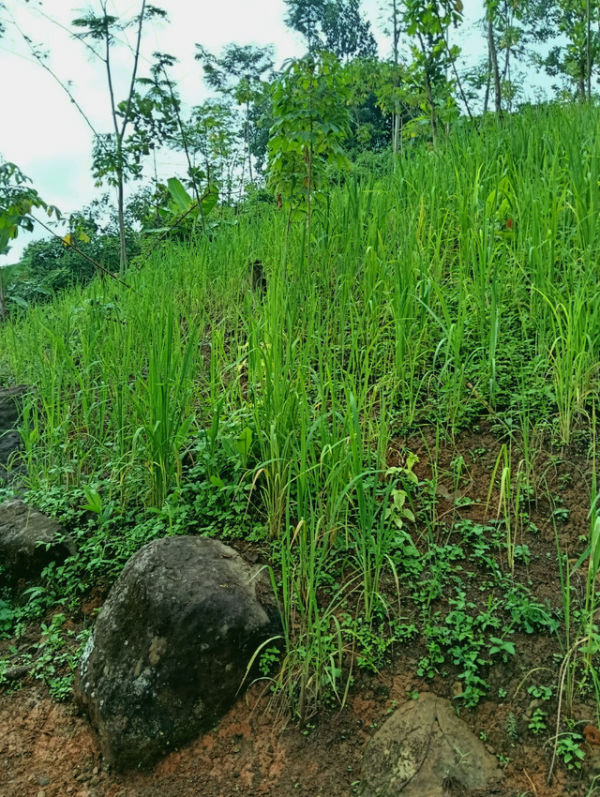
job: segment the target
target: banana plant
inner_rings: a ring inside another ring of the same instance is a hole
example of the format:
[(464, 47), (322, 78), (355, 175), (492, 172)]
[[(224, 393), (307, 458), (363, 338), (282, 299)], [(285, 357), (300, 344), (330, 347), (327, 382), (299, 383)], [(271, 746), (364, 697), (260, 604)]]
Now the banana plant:
[(159, 186), (163, 191), (166, 200), (158, 210), (158, 215), (162, 223), (159, 227), (148, 228), (144, 232), (158, 234), (165, 237), (171, 233), (182, 238), (188, 238), (194, 235), (199, 226), (203, 233), (214, 228), (218, 223), (207, 224), (207, 217), (216, 206), (218, 202), (219, 194), (216, 186), (209, 184), (198, 200), (192, 197), (178, 178), (173, 177), (168, 179), (166, 186)]

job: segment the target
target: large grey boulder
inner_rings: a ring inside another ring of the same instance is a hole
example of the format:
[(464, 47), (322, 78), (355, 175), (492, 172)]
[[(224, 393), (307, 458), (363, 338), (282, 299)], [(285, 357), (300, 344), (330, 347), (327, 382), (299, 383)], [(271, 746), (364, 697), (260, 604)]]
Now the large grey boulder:
[(0, 388), (0, 430), (5, 430), (13, 428), (18, 424), (20, 416), (22, 398), (29, 391), (26, 386), (19, 385), (5, 388)]
[(21, 439), (19, 434), (16, 430), (20, 417), (22, 400), (28, 389), (24, 386), (13, 386), (0, 389), (0, 465), (5, 466), (9, 463), (13, 455), (21, 449)]
[(105, 759), (118, 770), (149, 766), (161, 756), (187, 742), (214, 725), (235, 701), (250, 661), (259, 644), (273, 634), (276, 625), (273, 608), (257, 599), (257, 573), (231, 548), (215, 540), (188, 536), (162, 539), (146, 544), (127, 564), (97, 618), (95, 629), (82, 658), (75, 688), (76, 700), (87, 712), (98, 733)]
[(417, 701), (408, 702), (395, 711), (367, 745), (363, 760), (362, 797), (443, 797), (458, 796), (484, 797), (499, 793), (501, 773), (495, 758), (486, 751), (482, 743), (457, 716), (449, 702), (432, 694), (420, 694)]
[(6, 578), (10, 581), (15, 581), (21, 578), (34, 578), (52, 561), (61, 561), (74, 552), (74, 548), (65, 536), (63, 529), (57, 521), (28, 506), (20, 500), (13, 499), (0, 504), (0, 562)]
[(22, 442), (20, 434), (15, 430), (8, 430), (4, 431), (0, 430), (0, 466), (6, 467), (8, 465), (15, 454), (22, 450)]

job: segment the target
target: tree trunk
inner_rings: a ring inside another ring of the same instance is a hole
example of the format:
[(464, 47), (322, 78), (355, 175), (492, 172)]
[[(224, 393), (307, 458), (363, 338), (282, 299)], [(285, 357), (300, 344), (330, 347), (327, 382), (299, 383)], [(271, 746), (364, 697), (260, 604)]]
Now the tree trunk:
[(2, 271), (2, 268), (0, 268), (0, 321), (5, 320), (8, 314), (6, 308), (4, 288), (4, 279)]
[(117, 149), (118, 164), (117, 176), (118, 184), (117, 189), (118, 193), (117, 200), (117, 206), (120, 246), (120, 273), (122, 277), (127, 269), (127, 260), (126, 237), (124, 214), (124, 182), (122, 160), (122, 155), (121, 142), (119, 141)]
[(585, 68), (583, 64), (579, 68), (578, 83), (578, 97), (581, 103), (586, 103), (586, 83)]
[(399, 148), (400, 126), (400, 112), (399, 103), (397, 100), (395, 103), (395, 108), (393, 116), (393, 134), (392, 132), (393, 150), (394, 154), (398, 153)]
[(587, 0), (586, 5), (586, 77), (587, 101), (591, 103), (591, 74), (592, 70), (591, 47), (591, 0)]
[(254, 182), (252, 164), (252, 156), (250, 144), (250, 107), (248, 102), (246, 106), (246, 129), (245, 133), (246, 143), (248, 158), (249, 176), (251, 185)]
[[(393, 47), (394, 77), (394, 84), (397, 89), (399, 58), (399, 36), (397, 0), (392, 0), (392, 25)], [(399, 102), (396, 98), (394, 108), (392, 134), (392, 148), (394, 153), (398, 153), (399, 143), (399, 131), (400, 125)]]
[(500, 120), (502, 117), (502, 92), (496, 45), (494, 35), (492, 19), (488, 19), (488, 42), (489, 60), (491, 67), (494, 83), (495, 100), (496, 114)]
[(434, 144), (437, 142), (437, 116), (434, 98), (430, 78), (426, 70), (425, 75), (425, 80), (427, 97), (430, 108), (432, 131), (432, 139)]
[(484, 117), (488, 110), (489, 104), (490, 88), (492, 72), (491, 60), (488, 55), (488, 68), (486, 80), (486, 84), (484, 98), (483, 113)]
[(417, 33), (420, 48), (424, 58), (424, 77), (427, 100), (430, 108), (430, 114), (432, 129), (432, 138), (434, 146), (437, 140), (437, 115), (433, 90), (430, 73), (431, 56), (428, 53), (422, 35)]

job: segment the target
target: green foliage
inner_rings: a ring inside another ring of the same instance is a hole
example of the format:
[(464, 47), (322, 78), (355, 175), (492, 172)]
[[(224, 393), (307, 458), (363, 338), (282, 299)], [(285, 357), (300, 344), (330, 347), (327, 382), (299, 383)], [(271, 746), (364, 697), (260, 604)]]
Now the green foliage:
[[(77, 633), (66, 626), (66, 615), (60, 612), (55, 612), (47, 623), (41, 623), (41, 635), (39, 640), (34, 646), (28, 645), (24, 652), (20, 652), (13, 645), (9, 649), (12, 665), (18, 662), (17, 666), (26, 667), (29, 675), (45, 683), (52, 698), (58, 702), (70, 699), (74, 673), (82, 650), (91, 631), (87, 630)], [(0, 658), (0, 687), (4, 685), (3, 672), (7, 666), (8, 659)]]
[(555, 0), (545, 11), (546, 22), (550, 21), (552, 27), (541, 34), (546, 39), (550, 33), (555, 37), (558, 33), (562, 40), (559, 44), (552, 46), (548, 54), (537, 59), (551, 77), (560, 76), (569, 85), (573, 87), (575, 96), (581, 101), (591, 101), (591, 82), (597, 82), (597, 72), (600, 61), (600, 34), (598, 30), (600, 19), (600, 9), (596, 3), (576, 0)]
[(395, 477), (399, 483), (391, 492), (392, 505), (386, 511), (386, 518), (392, 519), (395, 525), (401, 530), (407, 521), (414, 522), (415, 518), (413, 512), (405, 505), (410, 494), (410, 486), (418, 485), (418, 478), (414, 472), (413, 468), (418, 462), (418, 457), (411, 452), (407, 455), (406, 464), (400, 467), (387, 468), (386, 477)]
[(361, 15), (360, 0), (286, 0), (288, 11), (285, 24), (305, 36), (309, 52), (314, 53), (318, 48), (333, 53), (338, 59), (371, 58), (377, 54), (377, 45), (370, 28), (370, 23)]
[(6, 600), (0, 599), (0, 639), (12, 629), (14, 621), (14, 611), (10, 603)]
[(236, 175), (243, 162), (244, 154), (240, 147), (240, 137), (239, 123), (233, 108), (226, 102), (212, 99), (192, 108), (189, 118), (183, 121), (180, 136), (174, 139), (173, 146), (179, 150), (188, 150), (196, 186), (213, 185), (219, 187), (225, 200), (230, 203), (238, 181)]
[(335, 58), (325, 53), (317, 55), (290, 62), (275, 86), (273, 94), (273, 110), (274, 122), (269, 143), (268, 173), (270, 186), (286, 205), (295, 209), (302, 208), (310, 219), (311, 201), (324, 193), (328, 165), (340, 171), (349, 165), (342, 146), (349, 133), (349, 113), (346, 106), (347, 90), (344, 74)]
[[(110, 271), (119, 271), (120, 244), (118, 235), (114, 232), (95, 234), (86, 241), (74, 236), (77, 248), (70, 246), (64, 239), (54, 238), (31, 242), (24, 251), (21, 262), (22, 268), (21, 285), (15, 285), (15, 295), (20, 295), (26, 302), (51, 298), (54, 293), (77, 284), (86, 285), (98, 272), (97, 268), (87, 259), (80, 254), (81, 251)], [(129, 251), (133, 255), (140, 253), (139, 235), (128, 229), (126, 236)]]
[(230, 125), (228, 131), (223, 131), (227, 137), (229, 145), (232, 137), (237, 137), (245, 143), (249, 182), (254, 182), (253, 161), (252, 155), (261, 154), (261, 147), (259, 143), (261, 136), (260, 128), (264, 111), (265, 99), (268, 95), (267, 83), (264, 78), (272, 75), (273, 65), (273, 48), (247, 45), (228, 44), (219, 58), (199, 45), (195, 45), (197, 49), (196, 59), (202, 63), (207, 84), (223, 96), (235, 101), (237, 105), (244, 108), (244, 117), (240, 125)]
[(206, 81), (210, 87), (223, 94), (231, 94), (239, 104), (244, 104), (252, 98), (252, 92), (259, 88), (264, 75), (270, 73), (273, 67), (273, 46), (261, 47), (249, 45), (242, 46), (235, 44), (229, 44), (224, 49), (222, 56), (218, 57), (207, 51), (200, 45), (196, 45), (197, 50), (196, 59), (202, 63)]
[(264, 526), (257, 508), (250, 471), (255, 464), (251, 427), (245, 426), (241, 429), (237, 420), (223, 421), (217, 412), (209, 428), (199, 432), (190, 445), (187, 456), (194, 462), (185, 472), (182, 486), (181, 501), (189, 506), (195, 525), (199, 532), (211, 536), (223, 536), (227, 538), (260, 537), (264, 535)]
[(401, 646), (415, 640), (418, 634), (418, 628), (413, 624), (396, 621), (390, 624), (384, 621), (379, 623), (366, 623), (363, 617), (354, 618), (349, 615), (344, 615), (342, 627), (344, 638), (347, 638), (356, 654), (356, 664), (360, 669), (376, 673), (392, 660), (393, 653), (397, 646)]
[[(84, 15), (73, 20), (72, 24), (78, 31), (74, 36), (84, 42), (93, 55), (101, 61), (105, 70), (112, 129), (110, 133), (97, 134), (95, 130), (92, 171), (98, 185), (105, 183), (117, 188), (117, 209), (120, 243), (120, 272), (125, 273), (128, 258), (125, 233), (124, 187), (127, 180), (140, 178), (142, 171), (142, 160), (162, 139), (174, 130), (179, 113), (179, 102), (165, 71), (174, 61), (173, 57), (160, 53), (154, 53), (155, 60), (150, 69), (151, 76), (143, 83), (149, 88), (144, 96), (136, 91), (144, 22), (166, 18), (165, 11), (142, 0), (139, 14), (129, 19), (122, 19), (108, 13), (106, 4), (101, 4), (99, 15), (90, 10)], [(113, 71), (114, 49), (129, 28), (135, 28), (135, 45), (131, 48), (132, 62), (128, 96), (120, 102), (116, 96)], [(60, 83), (72, 100), (72, 94), (66, 84)]]
[(452, 87), (447, 78), (447, 73), (454, 64), (460, 52), (458, 45), (448, 46), (448, 31), (452, 25), (456, 26), (462, 19), (462, 2), (453, 0), (405, 0), (402, 15), (403, 24), (408, 35), (414, 38), (411, 48), (413, 59), (405, 76), (405, 80), (410, 83), (415, 94), (423, 94), (420, 103), (423, 110), (428, 109), (431, 123), (431, 130), (434, 140), (437, 135), (440, 112), (443, 116), (453, 115), (455, 103), (451, 93)]
[(534, 709), (528, 723), (528, 730), (534, 735), (539, 735), (547, 731), (546, 718), (548, 714), (538, 707)]
[(35, 209), (42, 209), (49, 218), (53, 215), (59, 219), (60, 214), (57, 208), (44, 202), (35, 189), (28, 185), (31, 181), (15, 164), (0, 160), (0, 255), (6, 254), (10, 248), (10, 241), (16, 238), (20, 230), (32, 231), (34, 227), (34, 221), (31, 214)]
[[(463, 519), (454, 529), (458, 539), (455, 544), (430, 545), (422, 561), (421, 580), (414, 588), (415, 599), (422, 604), (423, 630), (426, 652), (419, 661), (417, 671), (423, 677), (432, 678), (451, 662), (458, 670), (458, 679), (464, 684), (458, 697), (466, 706), (475, 706), (490, 688), (484, 675), (494, 658), (506, 663), (518, 653), (510, 635), (518, 631), (532, 633), (536, 630), (555, 634), (559, 624), (547, 607), (534, 600), (525, 586), (512, 583), (510, 578), (502, 575), (496, 559), (501, 540), (499, 530)], [(474, 575), (467, 566), (474, 561), (482, 572), (489, 572), (490, 579), (482, 579), (477, 600), (468, 598), (465, 586)], [(445, 615), (435, 608), (438, 602), (447, 599), (450, 609)]]
[[(78, 285), (82, 286), (89, 283), (102, 267), (109, 271), (118, 271), (120, 262), (120, 242), (118, 224), (107, 197), (104, 196), (81, 210), (71, 214), (67, 220), (68, 231), (62, 238), (57, 236), (32, 242), (25, 248), (19, 266), (12, 271), (6, 281), (6, 297), (8, 309), (24, 309), (33, 304), (50, 301), (57, 293)], [(132, 256), (141, 252), (140, 237), (130, 226), (136, 222), (128, 212), (126, 216), (127, 225), (124, 231), (127, 248)]]
[(352, 125), (347, 145), (348, 150), (352, 152), (352, 159), (355, 163), (360, 156), (367, 157), (370, 152), (376, 152), (389, 147), (391, 132), (391, 111), (393, 113), (396, 88), (392, 73), (397, 74), (389, 64), (373, 59), (360, 58), (351, 61), (343, 66), (348, 94), (347, 102), (352, 118)]
[(160, 234), (163, 239), (167, 234), (173, 238), (181, 240), (190, 240), (199, 231), (204, 231), (215, 228), (217, 222), (208, 224), (206, 218), (217, 205), (219, 193), (216, 185), (209, 185), (201, 197), (197, 200), (190, 195), (179, 179), (173, 177), (168, 179), (166, 186), (158, 185), (158, 194), (166, 192), (160, 190), (166, 188), (167, 201), (154, 209), (152, 221), (159, 221), (160, 227), (146, 228), (145, 233)]
[(585, 759), (585, 752), (582, 748), (582, 740), (580, 735), (572, 732), (563, 734), (558, 738), (556, 747), (557, 755), (567, 770), (580, 770)]
[(553, 691), (551, 687), (540, 685), (529, 685), (527, 692), (533, 697), (544, 701), (548, 701), (552, 696)]

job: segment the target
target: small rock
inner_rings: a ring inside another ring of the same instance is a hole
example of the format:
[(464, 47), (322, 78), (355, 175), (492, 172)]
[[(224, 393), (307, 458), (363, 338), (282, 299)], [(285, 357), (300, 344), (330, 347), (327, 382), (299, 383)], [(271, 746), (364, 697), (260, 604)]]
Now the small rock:
[(449, 702), (432, 694), (422, 693), (417, 701), (409, 701), (397, 710), (367, 744), (363, 760), (362, 797), (396, 797), (401, 794), (405, 797), (446, 797), (447, 793), (466, 795), (491, 795), (497, 793), (502, 776), (494, 757), (487, 753), (483, 744), (457, 716)]
[(17, 499), (13, 499), (0, 504), (0, 559), (8, 579), (15, 581), (21, 578), (30, 578), (37, 575), (52, 561), (61, 561), (74, 552), (74, 547), (65, 537), (62, 527), (53, 519), (46, 516)]

